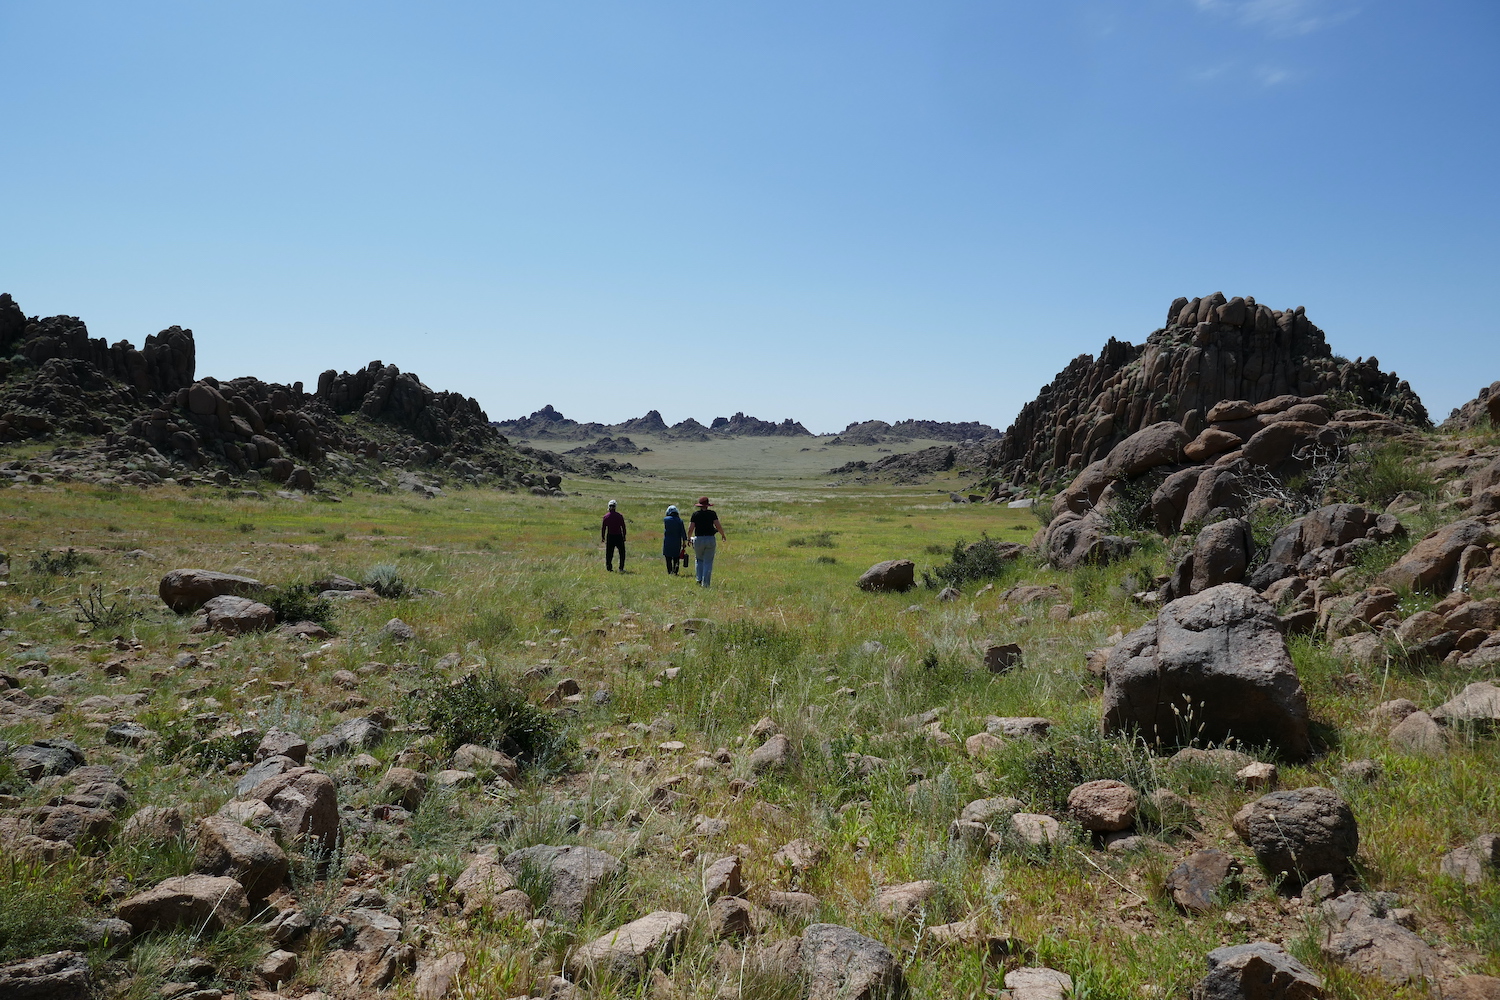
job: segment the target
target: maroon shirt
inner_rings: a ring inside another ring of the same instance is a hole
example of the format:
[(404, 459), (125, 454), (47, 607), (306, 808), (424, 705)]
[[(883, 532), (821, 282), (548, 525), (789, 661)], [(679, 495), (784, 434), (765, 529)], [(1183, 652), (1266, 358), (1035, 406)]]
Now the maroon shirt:
[(607, 535), (624, 537), (626, 533), (625, 518), (617, 511), (611, 511), (603, 517), (602, 532)]

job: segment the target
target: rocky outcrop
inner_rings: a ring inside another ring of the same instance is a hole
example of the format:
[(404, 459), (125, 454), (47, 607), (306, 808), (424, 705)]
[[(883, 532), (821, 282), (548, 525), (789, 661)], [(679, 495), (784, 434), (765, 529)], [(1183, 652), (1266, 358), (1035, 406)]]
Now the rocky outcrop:
[(1440, 427), (1445, 430), (1472, 430), (1479, 426), (1487, 419), (1491, 427), (1500, 428), (1500, 381), (1496, 381), (1485, 387), (1480, 389), (1476, 397), (1453, 410)]
[[(1382, 372), (1376, 358), (1349, 361), (1333, 356), (1322, 331), (1311, 323), (1302, 308), (1275, 311), (1248, 298), (1228, 299), (1218, 293), (1203, 299), (1176, 299), (1169, 310), (1166, 324), (1139, 346), (1110, 338), (1097, 358), (1086, 354), (1075, 359), (1025, 407), (1006, 431), (996, 453), (1002, 475), (1017, 484), (1031, 479), (1052, 480), (1072, 475), (1107, 456), (1124, 438), (1161, 421), (1177, 421), (1204, 457), (1232, 442), (1198, 440), (1210, 423), (1228, 422), (1223, 411), (1216, 422), (1210, 412), (1224, 400), (1244, 400), (1251, 407), (1284, 397), (1337, 396), (1356, 408), (1378, 411), (1417, 426), (1428, 426), (1427, 412), (1412, 389), (1393, 374)], [(1270, 413), (1246, 413), (1254, 425), (1218, 428), (1247, 442), (1270, 423), (1253, 419)], [(1252, 450), (1273, 456), (1294, 433), (1286, 428), (1272, 433)]]
[[(275, 482), (285, 482), (299, 464), (305, 468), (324, 465), (333, 451), (401, 466), (442, 464), (463, 480), (504, 479), (513, 482), (540, 464), (536, 458), (520, 453), (492, 426), (474, 398), (430, 390), (411, 374), (377, 361), (354, 373), (324, 372), (317, 393), (306, 394), (301, 383), (281, 385), (246, 376), (228, 381), (196, 376), (194, 333), (176, 326), (147, 337), (142, 348), (90, 338), (83, 320), (67, 316), (26, 318), (8, 294), (0, 297), (0, 359), (0, 399), (0, 443), (70, 433), (103, 437), (89, 449), (95, 467), (139, 466), (146, 486), (178, 471), (217, 468), (240, 474), (254, 470)], [(396, 428), (398, 435), (366, 433), (370, 422)], [(293, 488), (311, 489), (311, 480), (306, 472)], [(340, 419), (347, 414), (359, 414), (365, 424)]]

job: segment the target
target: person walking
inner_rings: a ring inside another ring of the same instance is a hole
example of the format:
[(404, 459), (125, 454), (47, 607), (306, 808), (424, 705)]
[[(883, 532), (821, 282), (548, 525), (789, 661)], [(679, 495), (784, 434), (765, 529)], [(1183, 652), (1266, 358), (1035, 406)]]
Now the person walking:
[(662, 550), (666, 565), (668, 575), (679, 575), (680, 564), (686, 553), (687, 537), (687, 530), (676, 505), (668, 505), (664, 519), (663, 542)]
[(727, 536), (707, 496), (702, 496), (697, 502), (695, 511), (689, 519), (688, 533), (693, 545), (697, 584), (705, 588), (710, 586), (716, 546), (716, 534), (727, 542)]
[(611, 499), (608, 503), (608, 511), (604, 517), (601, 527), (601, 541), (606, 545), (606, 571), (613, 571), (613, 556), (617, 549), (619, 554), (620, 572), (625, 573), (626, 545), (626, 520), (617, 510), (617, 502)]

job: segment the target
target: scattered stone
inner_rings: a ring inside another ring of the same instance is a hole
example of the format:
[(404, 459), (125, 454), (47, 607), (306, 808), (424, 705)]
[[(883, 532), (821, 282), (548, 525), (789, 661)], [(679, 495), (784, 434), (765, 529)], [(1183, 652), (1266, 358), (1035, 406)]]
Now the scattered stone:
[(913, 921), (921, 917), (924, 908), (939, 892), (938, 882), (929, 880), (921, 880), (889, 887), (878, 891), (872, 901), (872, 907), (878, 915), (894, 921)]
[(1266, 792), (1275, 790), (1279, 782), (1279, 772), (1276, 766), (1270, 763), (1257, 761), (1245, 766), (1235, 773), (1235, 780), (1238, 785), (1250, 790)]
[(588, 901), (595, 891), (621, 872), (619, 859), (590, 847), (538, 845), (514, 852), (504, 859), (504, 866), (514, 878), (518, 878), (525, 867), (535, 866), (551, 875), (552, 888), (546, 901), (534, 901), (540, 910), (554, 919), (572, 922), (579, 920)]
[(1321, 978), (1290, 955), (1278, 944), (1262, 941), (1214, 949), (1207, 956), (1209, 973), (1195, 994), (1200, 1000), (1323, 1000), (1324, 994)]
[(519, 767), (516, 761), (501, 751), (473, 744), (464, 744), (455, 751), (451, 760), (451, 766), (456, 769), (473, 771), (482, 775), (495, 775), (513, 784), (519, 777)]
[(772, 862), (779, 867), (788, 868), (800, 872), (805, 872), (810, 870), (823, 860), (825, 853), (822, 847), (805, 838), (797, 838), (785, 844), (772, 855)]
[(46, 776), (64, 775), (85, 764), (86, 760), (81, 748), (72, 741), (58, 738), (41, 740), (11, 749), (9, 759), (19, 773), (34, 782)]
[(482, 855), (470, 863), (454, 882), (450, 890), (453, 897), (460, 905), (462, 914), (466, 919), (487, 908), (496, 913), (502, 909), (500, 902), (503, 896), (516, 888), (515, 879), (507, 869), (495, 859)]
[(690, 919), (686, 914), (673, 911), (658, 911), (621, 926), (574, 950), (569, 957), (569, 966), (576, 977), (611, 978), (628, 981), (638, 978), (651, 967), (669, 958), (685, 939)]
[(1433, 719), (1445, 725), (1469, 724), (1482, 731), (1486, 731), (1500, 725), (1500, 684), (1482, 681), (1469, 684), (1457, 695), (1432, 711), (1431, 715)]
[(1255, 853), (1258, 860), (1272, 875), (1284, 875), (1296, 886), (1325, 873), (1340, 877), (1350, 874), (1359, 842), (1358, 828), (1351, 809), (1337, 792), (1320, 786), (1273, 792), (1245, 805), (1233, 818), (1234, 831)]
[(1211, 848), (1194, 852), (1176, 866), (1167, 877), (1166, 887), (1174, 902), (1185, 911), (1196, 913), (1206, 912), (1222, 902), (1225, 891), (1236, 885), (1241, 869), (1239, 862), (1224, 852)]
[(1156, 621), (1125, 636), (1107, 661), (1103, 727), (1107, 733), (1137, 733), (1154, 742), (1174, 744), (1185, 731), (1197, 738), (1221, 744), (1232, 737), (1251, 743), (1270, 743), (1291, 759), (1303, 759), (1311, 753), (1307, 699), (1293, 665), (1273, 607), (1248, 588), (1237, 584), (1224, 584), (1166, 605)]
[(410, 811), (416, 811), (425, 796), (428, 780), (426, 774), (404, 767), (392, 767), (386, 773), (377, 786), (373, 794), (375, 801), (388, 804), (398, 804)]
[(280, 756), (288, 758), (298, 766), (305, 764), (308, 751), (308, 744), (303, 738), (295, 734), (278, 729), (271, 729), (263, 736), (254, 753), (254, 760), (258, 762), (271, 757)]
[(1061, 828), (1056, 820), (1043, 814), (1017, 813), (1010, 817), (1010, 832), (1013, 838), (1023, 846), (1035, 848), (1046, 848), (1057, 844), (1061, 837)]
[(722, 896), (711, 903), (708, 910), (709, 935), (716, 940), (748, 936), (754, 933), (753, 913), (751, 904), (734, 896)]
[(1419, 710), (1409, 714), (1389, 732), (1388, 737), (1391, 745), (1411, 753), (1438, 756), (1446, 753), (1448, 746), (1448, 733), (1427, 713)]
[(1023, 967), (1006, 973), (1004, 977), (1004, 984), (1011, 994), (1012, 1000), (1065, 1000), (1072, 991), (1073, 985), (1071, 977), (1059, 971), (1042, 967)]
[(742, 864), (739, 856), (729, 856), (718, 860), (705, 867), (702, 881), (705, 898), (711, 902), (723, 896), (740, 896), (742, 892)]
[(915, 565), (911, 560), (897, 559), (878, 563), (869, 568), (857, 581), (857, 585), (861, 590), (888, 592), (904, 592), (912, 588), (915, 581)]
[(264, 957), (255, 967), (256, 974), (271, 990), (277, 990), (283, 982), (288, 982), (295, 976), (298, 966), (298, 957), (295, 953), (283, 950), (275, 950)]
[(1362, 974), (1377, 977), (1392, 983), (1422, 981), (1436, 982), (1442, 973), (1442, 965), (1438, 956), (1420, 937), (1393, 918), (1392, 894), (1350, 892), (1321, 904), (1318, 913), (1323, 925), (1320, 946), (1325, 957)]
[(1136, 791), (1128, 785), (1117, 780), (1103, 779), (1084, 783), (1071, 790), (1068, 797), (1068, 809), (1085, 829), (1094, 832), (1110, 832), (1128, 829), (1134, 826), (1138, 799)]
[(784, 734), (776, 733), (770, 737), (750, 754), (749, 763), (752, 772), (759, 774), (787, 769), (793, 762), (793, 754), (791, 742)]
[(399, 618), (391, 618), (380, 631), (384, 636), (398, 643), (404, 643), (417, 639), (416, 630)]
[(184, 923), (211, 931), (237, 927), (249, 917), (249, 904), (243, 887), (234, 878), (203, 875), (189, 875), (169, 878), (150, 889), (122, 901), (117, 910), (119, 917), (129, 923), (138, 934), (157, 929), (169, 929)]
[(807, 980), (807, 1000), (885, 1000), (905, 995), (905, 984), (901, 966), (890, 950), (878, 942), (841, 925), (821, 923), (809, 925), (803, 932), (801, 951), (804, 973)]
[(467, 968), (467, 958), (462, 952), (450, 951), (435, 959), (418, 961), (414, 978), (415, 993), (417, 1000), (444, 1000), (453, 989), (457, 980)]
[(987, 645), (984, 655), (985, 665), (990, 673), (1005, 673), (1022, 664), (1023, 652), (1019, 644), (1015, 643), (996, 644)]
[(381, 743), (386, 735), (381, 716), (373, 715), (345, 720), (312, 743), (310, 750), (315, 756), (326, 757), (371, 750)]
[(1440, 871), (1444, 875), (1469, 885), (1476, 885), (1500, 871), (1500, 834), (1484, 834), (1469, 843), (1445, 854), (1440, 863)]
[(1381, 768), (1379, 762), (1371, 759), (1361, 759), (1345, 763), (1340, 769), (1340, 778), (1345, 781), (1353, 783), (1369, 784), (1379, 779)]
[(998, 750), (1004, 746), (1004, 740), (988, 732), (981, 732), (968, 737), (965, 741), (965, 747), (969, 756), (978, 758), (985, 756)]

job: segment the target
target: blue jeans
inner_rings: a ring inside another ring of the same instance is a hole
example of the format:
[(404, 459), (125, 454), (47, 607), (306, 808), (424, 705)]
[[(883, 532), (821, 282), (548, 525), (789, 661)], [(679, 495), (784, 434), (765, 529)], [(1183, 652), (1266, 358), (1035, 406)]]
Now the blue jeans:
[(710, 586), (714, 558), (716, 546), (716, 536), (695, 536), (693, 540), (696, 579), (699, 585), (705, 587)]

